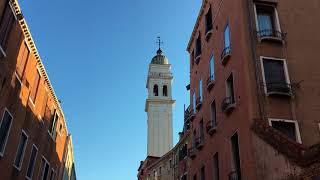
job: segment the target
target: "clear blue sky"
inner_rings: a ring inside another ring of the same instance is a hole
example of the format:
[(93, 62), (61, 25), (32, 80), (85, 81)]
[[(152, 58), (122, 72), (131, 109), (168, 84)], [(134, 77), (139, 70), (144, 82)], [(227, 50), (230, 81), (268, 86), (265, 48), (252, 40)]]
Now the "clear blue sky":
[(140, 160), (145, 159), (147, 147), (146, 140), (147, 127), (144, 109), (146, 94), (146, 79), (148, 64), (157, 51), (156, 38), (159, 34), (164, 42), (163, 50), (172, 65), (174, 75), (173, 96), (176, 101), (174, 112), (174, 143), (178, 140), (178, 132), (182, 130), (183, 120), (183, 105), (189, 101), (185, 86), (189, 81), (189, 70), (188, 55), (186, 47), (199, 11), (201, 0), (91, 0), (85, 1), (73, 0), (21, 0), (22, 10), (26, 18), (57, 95), (61, 99), (69, 130), (73, 136), (74, 150), (77, 176), (79, 180), (135, 180)]

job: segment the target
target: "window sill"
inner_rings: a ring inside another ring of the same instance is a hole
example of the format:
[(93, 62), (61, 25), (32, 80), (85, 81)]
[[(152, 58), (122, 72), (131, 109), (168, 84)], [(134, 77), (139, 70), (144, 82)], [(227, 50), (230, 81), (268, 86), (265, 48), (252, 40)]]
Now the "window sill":
[(17, 171), (21, 171), (21, 166), (20, 168), (18, 167), (17, 167), (14, 163), (13, 166)]

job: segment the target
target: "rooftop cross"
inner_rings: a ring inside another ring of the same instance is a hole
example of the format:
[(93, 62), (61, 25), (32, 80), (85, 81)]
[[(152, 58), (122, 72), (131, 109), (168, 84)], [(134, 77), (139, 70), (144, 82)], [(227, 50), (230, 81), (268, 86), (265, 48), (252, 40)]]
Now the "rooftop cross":
[(161, 44), (163, 44), (163, 41), (162, 43), (161, 39), (159, 35), (157, 38), (157, 43), (159, 47), (160, 50), (161, 48)]

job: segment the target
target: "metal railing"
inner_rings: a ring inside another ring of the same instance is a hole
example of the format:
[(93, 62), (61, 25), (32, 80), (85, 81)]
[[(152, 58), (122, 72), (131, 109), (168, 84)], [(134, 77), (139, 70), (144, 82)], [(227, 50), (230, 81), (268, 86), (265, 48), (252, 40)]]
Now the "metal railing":
[(285, 33), (283, 33), (279, 31), (272, 29), (265, 29), (263, 30), (257, 31), (257, 35), (258, 37), (264, 39), (262, 38), (266, 38), (270, 37), (282, 40), (284, 40), (285, 36)]
[(240, 173), (237, 171), (233, 171), (228, 174), (228, 179), (231, 180), (240, 180), (241, 178)]
[(227, 97), (223, 100), (221, 105), (222, 111), (228, 111), (229, 108), (234, 107), (231, 105), (235, 104), (235, 101), (233, 96), (229, 96), (231, 97)]
[(221, 55), (221, 61), (225, 61), (224, 60), (226, 57), (231, 55), (231, 47), (229, 46), (227, 47), (225, 47), (222, 52)]
[(292, 94), (292, 90), (291, 85), (285, 82), (269, 82), (271, 83), (266, 83), (267, 93), (270, 94), (281, 94), (290, 95)]

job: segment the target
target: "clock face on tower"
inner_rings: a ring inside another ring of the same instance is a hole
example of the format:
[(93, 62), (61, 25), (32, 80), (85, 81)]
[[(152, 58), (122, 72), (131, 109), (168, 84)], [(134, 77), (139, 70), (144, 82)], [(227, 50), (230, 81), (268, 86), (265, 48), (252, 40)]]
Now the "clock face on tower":
[(169, 151), (172, 147), (172, 112), (173, 106), (175, 101), (172, 98), (172, 83), (173, 77), (171, 71), (171, 66), (167, 58), (163, 54), (161, 49), (159, 48), (155, 57), (150, 61), (149, 68), (147, 80), (148, 98), (147, 96), (145, 110), (147, 114), (148, 134), (148, 156), (160, 157)]

